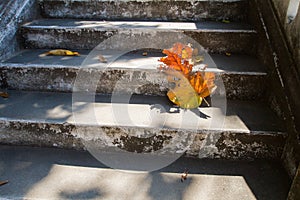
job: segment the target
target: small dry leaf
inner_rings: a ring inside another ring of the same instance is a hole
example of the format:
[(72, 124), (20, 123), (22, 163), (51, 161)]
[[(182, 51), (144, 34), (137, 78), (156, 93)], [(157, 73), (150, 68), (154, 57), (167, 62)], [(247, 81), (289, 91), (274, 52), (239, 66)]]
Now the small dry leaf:
[(4, 98), (8, 98), (9, 96), (9, 94), (5, 92), (0, 92), (0, 96)]
[(202, 56), (195, 56), (194, 59), (195, 62), (198, 63), (203, 62), (204, 61), (204, 57)]
[(103, 55), (99, 54), (98, 59), (99, 57), (99, 61), (103, 63), (107, 63), (107, 61)]
[(222, 22), (225, 23), (230, 23), (230, 21), (225, 19), (223, 19)]
[(188, 174), (188, 170), (186, 168), (185, 171), (182, 173), (181, 178), (181, 182), (185, 181), (187, 178)]
[(198, 56), (199, 52), (198, 48), (195, 48), (193, 51), (193, 56)]
[(143, 56), (147, 56), (149, 54), (147, 52), (143, 52), (142, 54)]
[(230, 55), (231, 57), (231, 53), (227, 52), (224, 54), (229, 57)]
[(0, 181), (0, 186), (4, 185), (8, 183), (8, 180), (4, 180), (6, 181)]

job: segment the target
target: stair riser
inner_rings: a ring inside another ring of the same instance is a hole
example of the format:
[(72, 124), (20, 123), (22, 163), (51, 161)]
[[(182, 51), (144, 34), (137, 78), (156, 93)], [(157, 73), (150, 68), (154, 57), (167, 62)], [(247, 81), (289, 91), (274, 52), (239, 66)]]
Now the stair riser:
[[(191, 134), (195, 135), (189, 149), (186, 153), (187, 156), (191, 156), (205, 158), (247, 159), (260, 158), (266, 158), (279, 159), (282, 152), (285, 140), (285, 134), (280, 133), (272, 134), (225, 132), (194, 131), (196, 132), (178, 130), (164, 129), (135, 128), (115, 127), (102, 127), (76, 126), (69, 124), (58, 124), (31, 122), (0, 121), (1, 132), (0, 143), (14, 145), (25, 145), (47, 147), (55, 147), (73, 149), (86, 149), (82, 141), (91, 142), (94, 144), (99, 144), (104, 141), (104, 144), (97, 146), (104, 149), (108, 146), (113, 148), (117, 146), (124, 150), (131, 152), (147, 152), (152, 150), (157, 151), (159, 150), (163, 152), (165, 145), (173, 141), (171, 140), (178, 137), (178, 135)], [(139, 134), (148, 134), (153, 135), (150, 137), (140, 137)], [(182, 147), (169, 148), (170, 152), (177, 150)], [(180, 141), (176, 140), (176, 144), (185, 141)]]
[(60, 1), (45, 1), (41, 2), (41, 9), (45, 17), (62, 18), (74, 18), (97, 19), (116, 20), (120, 19), (135, 20), (159, 20), (188, 21), (211, 20), (217, 20), (228, 19), (232, 21), (242, 21), (246, 19), (247, 12), (245, 11), (248, 5), (247, 1), (222, 2), (198, 1), (64, 1), (58, 0)]
[[(2, 67), (0, 70), (0, 79), (2, 88), (42, 91), (49, 91), (72, 92), (75, 81), (79, 81), (75, 85), (82, 87), (80, 91), (86, 91), (88, 87), (90, 91), (95, 91), (95, 85), (97, 85), (97, 93), (128, 93), (152, 95), (165, 95), (169, 87), (165, 76), (157, 70), (146, 70), (142, 71), (134, 70), (108, 69), (104, 71), (98, 70), (84, 70), (77, 68), (54, 68), (22, 67)], [(256, 99), (260, 99), (265, 93), (264, 81), (267, 75), (259, 74), (223, 74), (221, 75), (226, 91), (227, 99), (239, 99), (243, 100)], [(216, 94), (224, 94), (224, 90), (220, 87), (216, 90)]]
[[(170, 32), (167, 30), (149, 30), (145, 29), (141, 30), (133, 30), (127, 29), (123, 30), (111, 29), (106, 30), (104, 29), (74, 29), (70, 28), (60, 29), (34, 28), (24, 27), (22, 29), (22, 33), (25, 43), (25, 47), (30, 48), (57, 48), (80, 49), (92, 49), (111, 36), (118, 34), (119, 38), (139, 38), (143, 37), (148, 38), (153, 38), (153, 42), (152, 46), (156, 46), (158, 47), (165, 42), (164, 40)], [(252, 55), (255, 54), (255, 45), (252, 41), (256, 41), (256, 34), (253, 30), (239, 31), (234, 31), (222, 30), (218, 31), (212, 30), (199, 31), (189, 30), (179, 30), (175, 32), (184, 34), (192, 38), (211, 53), (223, 53), (227, 52), (248, 54)], [(103, 48), (115, 49), (118, 42), (118, 40), (114, 46), (106, 46)]]

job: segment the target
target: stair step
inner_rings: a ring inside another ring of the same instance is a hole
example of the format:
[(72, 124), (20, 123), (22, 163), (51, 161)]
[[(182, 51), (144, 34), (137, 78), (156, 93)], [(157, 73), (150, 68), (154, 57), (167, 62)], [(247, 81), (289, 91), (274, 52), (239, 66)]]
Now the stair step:
[[(211, 52), (227, 52), (236, 53), (255, 54), (256, 31), (246, 24), (238, 23), (202, 22), (157, 22), (119, 21), (86, 21), (70, 19), (41, 19), (26, 24), (22, 26), (22, 34), (27, 48), (60, 48), (83, 49), (92, 49), (107, 39), (113, 36), (118, 36), (124, 41), (116, 41), (113, 45), (117, 45), (121, 48), (125, 45), (131, 45), (132, 49), (138, 46), (151, 47), (158, 47), (167, 42), (166, 39), (171, 40), (174, 34), (181, 36), (187, 36), (193, 39)], [(125, 44), (129, 39), (136, 40), (133, 44)], [(113, 48), (107, 45), (102, 48)]]
[[(2, 162), (1, 173), (2, 180), (9, 180), (9, 183), (1, 187), (0, 194), (1, 198), (12, 200), (19, 199), (110, 199), (182, 199), (186, 200), (193, 199), (214, 199), (242, 199), (246, 200), (259, 199), (265, 199), (280, 200), (285, 199), (289, 191), (290, 181), (285, 171), (279, 162), (265, 160), (245, 161), (230, 161), (202, 159), (181, 158), (167, 167), (155, 172), (114, 170), (107, 167), (95, 159), (86, 152), (82, 152), (70, 150), (39, 148), (0, 146), (0, 157)], [(187, 178), (183, 183), (180, 181), (181, 175), (185, 168), (189, 168), (189, 173)]]
[[(40, 49), (32, 50), (24, 50), (12, 58), (0, 64), (1, 86), (12, 89), (72, 92), (75, 81), (79, 73), (85, 73), (87, 77), (98, 75), (97, 92), (102, 93), (125, 92), (138, 94), (159, 95), (165, 95), (168, 88), (166, 76), (159, 72), (157, 68), (160, 63), (158, 59), (164, 55), (158, 51), (150, 50), (137, 50), (124, 54), (120, 51), (98, 51), (80, 50), (81, 57), (65, 57), (50, 56), (40, 57), (49, 49)], [(203, 62), (209, 65), (208, 71), (213, 71), (221, 75), (226, 91), (227, 99), (262, 99), (266, 90), (265, 85), (266, 73), (264, 68), (255, 58), (245, 55), (231, 55), (230, 57), (218, 54), (210, 54), (217, 67), (216, 69), (208, 56)], [(93, 70), (89, 67), (84, 66), (84, 62), (88, 55), (94, 54), (101, 54), (107, 59), (108, 63), (100, 63), (97, 59), (93, 66)], [(141, 55), (144, 51), (148, 52), (147, 56)], [(216, 93), (222, 93), (221, 87)]]
[(184, 152), (188, 155), (201, 157), (238, 159), (261, 158), (280, 158), (285, 141), (286, 135), (277, 118), (265, 104), (252, 101), (227, 101), (218, 97), (212, 101), (212, 107), (201, 107), (197, 109), (189, 110), (181, 109), (170, 104), (166, 97), (156, 97), (136, 95), (130, 96), (119, 96), (99, 95), (95, 96), (89, 93), (55, 93), (39, 92), (9, 91), (10, 98), (6, 99), (0, 99), (1, 116), (0, 120), (1, 128), (0, 142), (4, 144), (45, 146), (52, 146), (64, 148), (83, 149), (92, 144), (106, 151), (119, 149), (131, 152), (152, 152), (162, 154), (171, 152), (175, 154)]
[(109, 1), (97, 0), (91, 1), (75, 0), (44, 0), (40, 2), (42, 12), (44, 17), (65, 18), (85, 18), (113, 20), (123, 19), (134, 20), (164, 20), (187, 21), (212, 20), (218, 20), (227, 19), (233, 21), (238, 21), (245, 20), (247, 16), (248, 0), (215, 1), (209, 0), (194, 1), (189, 0), (181, 1), (159, 0), (160, 1), (146, 0), (127, 0)]

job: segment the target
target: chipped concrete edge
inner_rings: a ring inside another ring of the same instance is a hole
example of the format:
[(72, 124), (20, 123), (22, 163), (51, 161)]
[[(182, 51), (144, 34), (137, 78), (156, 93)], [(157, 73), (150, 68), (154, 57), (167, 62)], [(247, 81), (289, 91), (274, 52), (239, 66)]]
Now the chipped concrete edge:
[[(202, 158), (239, 159), (250, 160), (258, 158), (279, 159), (282, 153), (286, 137), (285, 133), (277, 132), (261, 132), (247, 133), (236, 130), (229, 131), (199, 130), (183, 130), (164, 128), (123, 127), (97, 126), (77, 125), (66, 123), (58, 123), (31, 121), (24, 120), (20, 121), (9, 120), (0, 119), (0, 144), (48, 147), (82, 150), (86, 150), (85, 143), (92, 142), (98, 145), (102, 148), (109, 147), (117, 148), (131, 152), (148, 153), (154, 151), (163, 151), (165, 147), (172, 152), (184, 151), (186, 156)], [(195, 134), (189, 144), (189, 149), (179, 149), (183, 147), (178, 147), (178, 143), (182, 144), (187, 142), (188, 134)], [(169, 145), (173, 143), (177, 145)]]
[[(89, 77), (97, 75), (100, 78), (97, 86), (97, 92), (100, 93), (124, 92), (129, 93), (155, 95), (164, 96), (170, 87), (164, 75), (156, 70), (111, 68), (104, 71), (97, 69), (93, 69), (81, 70), (77, 67), (69, 67), (57, 66), (53, 67), (19, 66), (20, 65), (12, 66), (4, 63), (0, 70), (0, 86), (11, 89), (31, 90), (61, 92), (73, 92), (74, 83), (79, 72)], [(232, 99), (260, 99), (264, 97), (265, 88), (261, 86), (264, 81), (265, 75), (258, 73), (250, 73), (246, 74), (240, 73), (228, 73), (221, 72), (217, 79), (222, 79), (225, 85), (227, 98)], [(85, 80), (79, 84), (83, 90), (91, 86), (86, 85), (87, 81)], [(223, 94), (224, 92), (221, 87), (216, 90), (215, 94)]]

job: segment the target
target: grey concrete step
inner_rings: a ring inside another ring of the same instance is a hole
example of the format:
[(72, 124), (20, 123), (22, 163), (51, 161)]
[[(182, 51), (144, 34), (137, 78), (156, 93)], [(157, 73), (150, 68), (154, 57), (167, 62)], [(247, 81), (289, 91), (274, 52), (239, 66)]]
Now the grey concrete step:
[(181, 109), (171, 104), (166, 97), (161, 97), (134, 95), (130, 96), (124, 95), (95, 95), (89, 92), (69, 93), (52, 93), (8, 91), (10, 97), (6, 99), (0, 98), (0, 131), (0, 143), (4, 144), (25, 145), (79, 149), (100, 149), (104, 152), (130, 153), (134, 152), (148, 154), (173, 156), (183, 154), (204, 158), (222, 158), (235, 159), (268, 158), (279, 159), (285, 142), (286, 134), (280, 122), (271, 110), (263, 103), (251, 101), (228, 101), (222, 98), (212, 98), (211, 107), (200, 107), (196, 109), (188, 110)]
[[(25, 24), (21, 28), (26, 48), (62, 48), (85, 49), (92, 49), (109, 38), (114, 41), (105, 44), (104, 48), (129, 48), (129, 45), (133, 48), (137, 46), (151, 47), (155, 47), (170, 43), (171, 40), (174, 43), (185, 37), (189, 37), (211, 52), (227, 52), (236, 53), (255, 54), (256, 31), (252, 29), (249, 25), (240, 23), (203, 22), (167, 22), (133, 21), (88, 21), (69, 19), (42, 19)], [(132, 41), (130, 45), (127, 41)]]
[(181, 1), (159, 0), (160, 1), (148, 0), (128, 0), (108, 1), (96, 0), (92, 1), (78, 0), (42, 0), (40, 3), (42, 12), (45, 17), (66, 18), (85, 18), (113, 20), (122, 20), (126, 19), (131, 20), (165, 20), (184, 21), (217, 20), (228, 19), (232, 21), (239, 21), (247, 19), (248, 0), (228, 0), (224, 1), (206, 0), (200, 0), (193, 1), (189, 0)]
[[(79, 50), (81, 56), (77, 57), (71, 57), (41, 56), (49, 49), (42, 49), (38, 50), (24, 50), (14, 57), (0, 64), (0, 68), (1, 86), (12, 89), (72, 92), (76, 80), (80, 81), (84, 75), (82, 86), (90, 82), (90, 78), (94, 77), (97, 92), (102, 93), (125, 92), (130, 93), (154, 95), (165, 95), (169, 87), (168, 83), (164, 74), (159, 72), (157, 68), (159, 65), (158, 59), (164, 55), (160, 51), (147, 49), (128, 52), (118, 51), (97, 51)], [(231, 55), (230, 57), (218, 54), (206, 54), (204, 61), (209, 66), (207, 71), (212, 71), (218, 74), (217, 79), (220, 85), (215, 94), (226, 94), (228, 99), (262, 99), (265, 95), (267, 89), (264, 83), (266, 79), (266, 73), (264, 68), (254, 57), (243, 55)], [(102, 63), (98, 61), (97, 54), (101, 54), (106, 58), (108, 63)], [(147, 52), (147, 56), (142, 55), (143, 52)], [(92, 58), (95, 54), (96, 59)], [(88, 61), (91, 57), (92, 61)]]
[[(218, 199), (223, 200), (237, 200), (242, 199), (246, 200), (261, 199), (285, 200), (289, 190), (290, 181), (286, 173), (280, 163), (266, 160), (244, 161), (230, 161), (201, 159), (181, 158), (170, 165), (160, 170), (149, 173), (142, 171), (122, 171), (108, 168), (104, 165), (92, 157), (90, 153), (70, 150), (24, 147), (20, 147), (0, 146), (0, 152), (1, 167), (0, 172), (2, 180), (9, 180), (9, 183), (0, 187), (0, 198), (9, 200), (28, 199), (47, 199), (51, 200), (58, 199), (126, 199), (124, 200), (141, 199), (186, 200), (197, 199), (214, 200)], [(181, 175), (185, 168), (189, 169), (189, 173), (186, 181), (180, 182)]]

